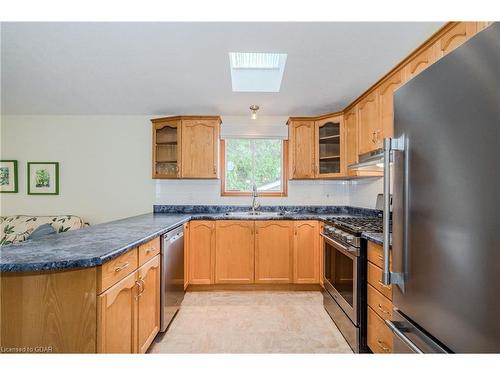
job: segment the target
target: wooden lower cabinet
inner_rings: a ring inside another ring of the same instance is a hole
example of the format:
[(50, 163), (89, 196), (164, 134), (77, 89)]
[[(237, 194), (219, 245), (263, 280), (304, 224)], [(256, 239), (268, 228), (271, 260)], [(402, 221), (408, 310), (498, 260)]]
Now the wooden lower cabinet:
[(274, 221), (259, 221), (255, 222), (255, 283), (292, 283), (293, 277), (293, 222), (276, 220)]
[(189, 223), (187, 246), (186, 251), (188, 255), (186, 267), (190, 285), (203, 284), (293, 284), (319, 284), (321, 279), (321, 259), (320, 222), (316, 221), (258, 220), (194, 220)]
[(215, 283), (222, 284), (228, 283), (243, 284), (254, 283), (254, 221), (226, 220), (216, 221), (216, 245), (215, 268)]
[(383, 273), (382, 269), (376, 266), (370, 262), (368, 262), (367, 273), (368, 283), (371, 285), (387, 298), (392, 301), (392, 286), (383, 284), (382, 279), (382, 273)]
[(137, 352), (141, 353), (145, 353), (154, 339), (160, 328), (160, 256), (159, 254), (138, 269), (137, 274), (139, 286), (139, 292), (136, 299), (138, 304), (137, 313)]
[(107, 290), (98, 297), (98, 309), (97, 314), (98, 318), (97, 331), (97, 353), (137, 353), (137, 297), (139, 285), (137, 281), (137, 270), (129, 275)]
[(368, 307), (368, 325), (367, 340), (369, 348), (375, 353), (392, 353), (393, 349), (393, 338), (392, 334), (390, 330), (386, 325), (384, 321), (374, 312), (371, 307)]
[(384, 285), (381, 280), (382, 278), (382, 269), (384, 265), (383, 252), (382, 246), (368, 240), (368, 272), (367, 299), (368, 308), (367, 306), (368, 317), (367, 336), (368, 345), (374, 353), (391, 353), (393, 350), (393, 336), (390, 330), (383, 320), (391, 320), (393, 315), (392, 292), (392, 287)]
[(307, 283), (317, 284), (320, 280), (320, 241), (319, 222), (315, 221), (299, 221), (294, 223), (293, 265), (293, 282), (302, 284)]
[(214, 274), (215, 260), (215, 221), (211, 220), (206, 221), (191, 221), (189, 225), (189, 250), (188, 254), (189, 260), (189, 268), (188, 272), (189, 276), (189, 284), (213, 284), (215, 276)]
[(393, 305), (391, 301), (379, 292), (368, 283), (367, 298), (368, 304), (382, 319), (386, 319), (391, 320), (393, 315)]

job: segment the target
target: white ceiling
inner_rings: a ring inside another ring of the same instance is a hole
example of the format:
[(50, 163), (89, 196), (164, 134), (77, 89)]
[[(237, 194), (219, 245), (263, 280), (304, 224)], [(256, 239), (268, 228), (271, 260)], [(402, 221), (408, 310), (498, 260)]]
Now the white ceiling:
[[(311, 115), (340, 110), (360, 94), (441, 26), (443, 23), (366, 23), (337, 22), (333, 23), (3, 23), (1, 31), (1, 64), (2, 114), (219, 114), (232, 115), (249, 114), (248, 105), (258, 104), (262, 115)], [(232, 92), (228, 52), (272, 52), (289, 53), (280, 93), (248, 93)]]

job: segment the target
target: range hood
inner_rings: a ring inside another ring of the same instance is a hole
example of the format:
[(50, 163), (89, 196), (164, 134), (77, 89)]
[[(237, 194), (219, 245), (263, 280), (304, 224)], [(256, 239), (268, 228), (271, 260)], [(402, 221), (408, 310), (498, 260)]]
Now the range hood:
[(384, 171), (383, 162), (384, 152), (382, 148), (363, 154), (359, 156), (359, 161), (360, 162), (348, 165), (348, 170), (361, 170), (380, 171)]

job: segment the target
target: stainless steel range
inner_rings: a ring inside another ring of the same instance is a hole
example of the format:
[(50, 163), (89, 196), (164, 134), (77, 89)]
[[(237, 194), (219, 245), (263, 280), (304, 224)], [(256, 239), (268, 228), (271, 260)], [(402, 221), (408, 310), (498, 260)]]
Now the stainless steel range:
[(324, 240), (324, 288), (323, 292), (325, 308), (355, 353), (367, 351), (366, 338), (366, 252), (361, 250), (361, 232), (382, 232), (382, 217), (342, 217), (326, 222), (322, 236)]

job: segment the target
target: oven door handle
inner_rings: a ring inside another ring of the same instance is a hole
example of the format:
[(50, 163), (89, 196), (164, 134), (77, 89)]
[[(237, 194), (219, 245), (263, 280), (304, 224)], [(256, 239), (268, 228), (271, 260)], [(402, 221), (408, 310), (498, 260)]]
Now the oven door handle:
[(345, 255), (352, 259), (356, 259), (357, 258), (359, 254), (359, 250), (351, 250), (347, 247), (339, 242), (334, 240), (327, 236), (322, 233), (319, 234), (324, 238), (327, 243), (334, 247)]

